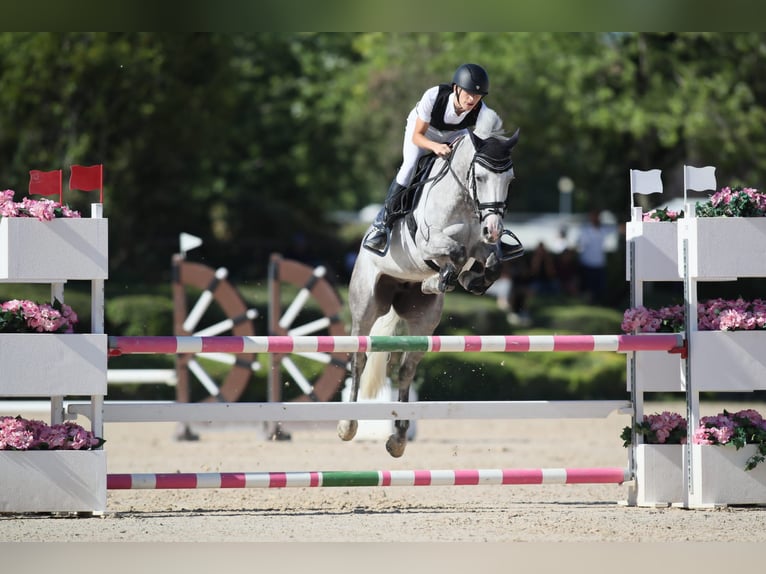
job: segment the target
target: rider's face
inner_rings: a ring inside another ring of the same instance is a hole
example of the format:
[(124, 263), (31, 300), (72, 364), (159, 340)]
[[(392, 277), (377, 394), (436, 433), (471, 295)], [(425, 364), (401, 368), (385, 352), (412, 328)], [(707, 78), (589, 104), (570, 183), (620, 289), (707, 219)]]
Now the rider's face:
[(459, 112), (470, 111), (478, 104), (482, 97), (481, 94), (472, 93), (456, 86), (455, 88), (456, 98), (456, 102)]

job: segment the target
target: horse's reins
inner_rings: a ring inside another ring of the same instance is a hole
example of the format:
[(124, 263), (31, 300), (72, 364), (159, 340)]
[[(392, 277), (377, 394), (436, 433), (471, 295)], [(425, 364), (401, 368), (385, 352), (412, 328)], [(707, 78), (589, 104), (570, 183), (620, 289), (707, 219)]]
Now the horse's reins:
[[(453, 151), (440, 169), (437, 174), (418, 183), (417, 186), (425, 187), (426, 184), (441, 181), (448, 171), (453, 176), (460, 187), (474, 201), (474, 211), (480, 223), (493, 212), (503, 217), (506, 206), (506, 202), (495, 202), (481, 203), (478, 198), (474, 167), (476, 162), (493, 172), (500, 173), (509, 169), (513, 166), (511, 158), (501, 162), (477, 151), (474, 155), (465, 180), (470, 180), (470, 188), (464, 184), (459, 176), (452, 167), (452, 160), (454, 156), (454, 151), (466, 136), (461, 136), (452, 142), (451, 146)], [(438, 272), (440, 271), (439, 265), (430, 260), (424, 260), (429, 267)], [(489, 210), (486, 214), (482, 215), (484, 208)]]

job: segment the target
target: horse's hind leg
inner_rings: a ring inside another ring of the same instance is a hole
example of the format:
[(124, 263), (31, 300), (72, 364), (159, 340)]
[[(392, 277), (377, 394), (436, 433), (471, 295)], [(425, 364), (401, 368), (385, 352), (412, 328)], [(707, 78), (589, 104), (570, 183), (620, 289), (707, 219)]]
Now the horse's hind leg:
[[(444, 294), (426, 295), (420, 292), (419, 288), (415, 287), (405, 295), (396, 301), (395, 307), (400, 316), (407, 322), (409, 335), (432, 335), (440, 321), (444, 299)], [(398, 371), (399, 402), (405, 403), (409, 401), (410, 387), (415, 376), (417, 368), (425, 352), (406, 352), (402, 358), (400, 367)], [(409, 420), (396, 420), (394, 424), (395, 430), (386, 442), (386, 448), (390, 455), (397, 458), (403, 456), (407, 442), (407, 433), (410, 424)]]
[[(405, 403), (409, 401), (410, 387), (414, 377), (416, 369), (424, 354), (421, 351), (416, 353), (408, 353), (403, 357), (398, 377), (399, 381), (399, 387), (398, 398), (399, 402)], [(394, 433), (387, 439), (386, 448), (390, 455), (397, 458), (403, 455), (406, 447), (407, 439), (407, 433), (410, 424), (410, 420), (395, 420), (394, 426), (395, 428)]]
[[(350, 392), (349, 402), (356, 402), (358, 397), (360, 376), (366, 362), (366, 357), (365, 353), (354, 353), (351, 358), (351, 372), (352, 382)], [(345, 441), (349, 441), (354, 438), (358, 429), (358, 420), (339, 420), (337, 427), (337, 432), (339, 437)]]

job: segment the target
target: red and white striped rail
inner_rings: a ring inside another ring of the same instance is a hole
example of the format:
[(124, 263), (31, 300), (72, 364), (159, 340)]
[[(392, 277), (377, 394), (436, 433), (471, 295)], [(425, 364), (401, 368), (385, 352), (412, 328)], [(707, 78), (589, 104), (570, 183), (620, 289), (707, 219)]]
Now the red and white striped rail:
[(685, 343), (683, 335), (675, 333), (653, 333), (637, 335), (551, 335), (523, 336), (220, 336), (209, 337), (189, 336), (110, 336), (108, 340), (111, 356), (127, 354), (238, 353), (250, 353), (371, 352), (380, 351), (391, 352), (408, 351), (441, 352), (581, 352), (608, 351), (618, 352), (653, 351), (682, 352)]
[(579, 484), (621, 484), (632, 479), (629, 469), (616, 467), (597, 468), (505, 469), (437, 470), (345, 471), (273, 472), (173, 473), (107, 474), (107, 489), (115, 490), (136, 489), (192, 489), (318, 487), (342, 487), (433, 486)]

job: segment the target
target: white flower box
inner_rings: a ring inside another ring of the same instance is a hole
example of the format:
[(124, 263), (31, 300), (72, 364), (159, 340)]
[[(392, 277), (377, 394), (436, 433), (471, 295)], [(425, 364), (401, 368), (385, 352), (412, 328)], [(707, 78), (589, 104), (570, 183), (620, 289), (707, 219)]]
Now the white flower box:
[(3, 217), (0, 221), (0, 280), (16, 282), (58, 282), (68, 280), (108, 279), (108, 220), (101, 218), (61, 218), (45, 222), (33, 218)]
[(0, 334), (0, 396), (27, 396), (107, 395), (107, 334), (25, 334)]
[[(640, 281), (680, 281), (683, 276), (679, 274), (679, 267), (677, 257), (677, 232), (678, 226), (676, 222), (653, 222), (631, 221), (626, 224), (626, 239), (629, 246), (631, 241), (635, 246), (635, 265), (636, 279)], [(626, 280), (630, 280), (630, 261), (629, 256), (626, 261)]]
[[(748, 471), (744, 469), (747, 460), (757, 452), (755, 445), (747, 445), (739, 450), (730, 445), (692, 445), (695, 460), (701, 465), (701, 482), (694, 487), (701, 492), (701, 505), (709, 507), (731, 505), (756, 504), (766, 504), (766, 463), (760, 463), (755, 469)], [(686, 468), (686, 449), (682, 448), (684, 459), (683, 463)]]
[(692, 388), (697, 391), (749, 392), (755, 390), (766, 389), (766, 331), (699, 331), (690, 333)]
[(766, 244), (766, 218), (762, 217), (751, 218), (737, 217), (702, 217), (679, 220), (678, 264), (679, 274), (683, 277), (682, 238), (689, 237), (688, 261), (690, 277), (704, 279), (722, 279), (742, 277), (759, 277), (766, 276), (766, 259), (763, 255)]
[(88, 451), (0, 451), (0, 512), (92, 512), (103, 513), (106, 508), (106, 452), (102, 450)]
[[(635, 351), (635, 375), (636, 387), (639, 392), (682, 392), (682, 370), (684, 366), (680, 354), (655, 351)], [(630, 376), (628, 376), (628, 391), (630, 391)], [(628, 361), (628, 370), (631, 365)]]
[[(766, 463), (761, 463), (752, 470), (745, 470), (746, 461), (756, 452), (756, 445), (747, 445), (739, 450), (730, 445), (692, 445), (695, 460), (701, 465), (700, 482), (694, 486), (701, 494), (701, 505), (707, 507), (752, 504), (766, 504)], [(634, 503), (639, 506), (681, 505), (685, 503), (685, 493), (684, 474), (686, 466), (686, 448), (682, 445), (637, 445), (636, 450), (636, 490)]]
[(683, 445), (654, 445), (640, 444), (635, 447), (636, 471), (635, 500), (631, 502), (638, 506), (667, 506), (684, 502), (684, 487), (682, 470), (683, 454)]

